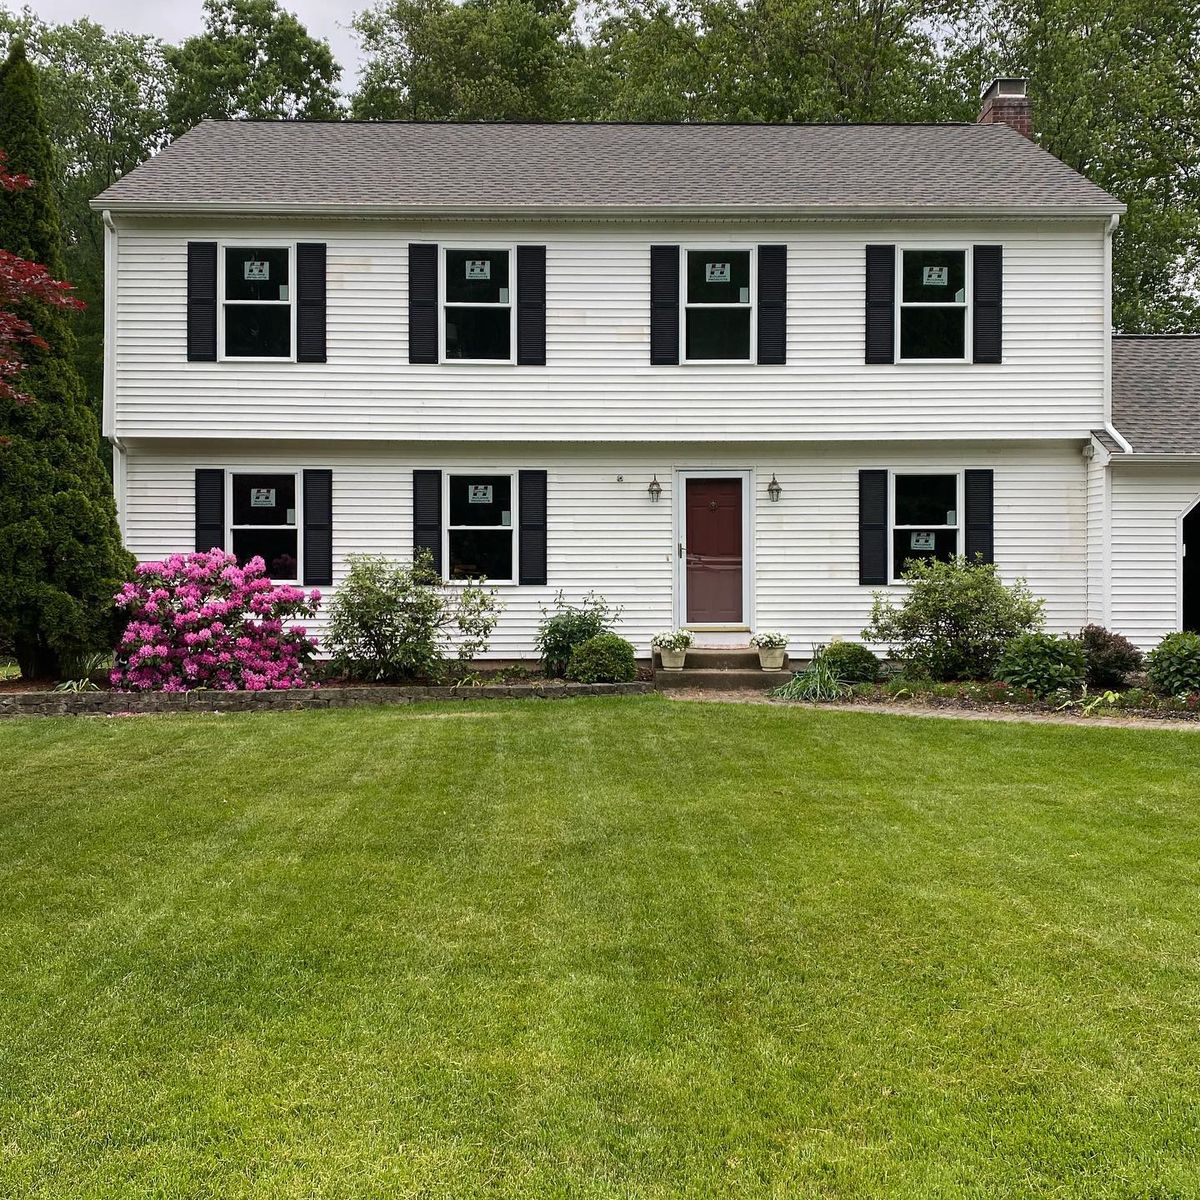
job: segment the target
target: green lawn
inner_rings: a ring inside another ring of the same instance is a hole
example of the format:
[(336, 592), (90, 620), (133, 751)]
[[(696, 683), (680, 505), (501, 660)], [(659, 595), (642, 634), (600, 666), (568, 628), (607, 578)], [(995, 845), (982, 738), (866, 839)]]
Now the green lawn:
[(0, 1196), (79, 1197), (718, 1197), (1118, 1197), (1157, 1200), (1200, 1195), (1200, 733), (948, 721), (754, 706), (694, 705), (652, 697), (232, 716), (23, 721), (0, 724)]

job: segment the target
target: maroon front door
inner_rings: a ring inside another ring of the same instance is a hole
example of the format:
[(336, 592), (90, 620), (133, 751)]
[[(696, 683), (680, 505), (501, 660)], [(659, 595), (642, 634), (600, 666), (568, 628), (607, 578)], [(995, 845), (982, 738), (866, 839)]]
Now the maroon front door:
[(686, 532), (686, 624), (741, 624), (743, 620), (743, 560), (742, 479), (688, 478), (685, 482)]

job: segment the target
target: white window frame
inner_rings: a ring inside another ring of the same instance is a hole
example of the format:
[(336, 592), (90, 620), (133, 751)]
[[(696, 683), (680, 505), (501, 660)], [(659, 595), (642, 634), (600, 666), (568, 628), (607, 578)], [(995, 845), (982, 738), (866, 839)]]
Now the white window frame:
[[(240, 363), (296, 363), (297, 310), (296, 299), (296, 243), (267, 240), (253, 241), (238, 240), (218, 243), (217, 287), (219, 314), (217, 335), (218, 341), (218, 361)], [(226, 326), (225, 315), (227, 307), (264, 306), (282, 306), (286, 304), (290, 309), (289, 334), (290, 355), (286, 356), (226, 356)], [(288, 301), (226, 300), (226, 250), (236, 249), (288, 250)]]
[[(899, 576), (895, 559), (895, 533), (907, 531), (954, 531), (956, 535), (956, 553), (962, 555), (964, 547), (965, 526), (963, 505), (965, 501), (964, 486), (965, 470), (947, 470), (943, 467), (929, 467), (917, 466), (889, 471), (888, 552), (889, 578), (893, 584), (904, 584), (908, 582)], [(937, 525), (929, 524), (917, 525), (896, 523), (896, 482), (898, 478), (912, 476), (953, 476), (956, 481), (956, 503), (955, 514), (958, 522), (954, 525)]]
[[(895, 276), (895, 360), (897, 364), (919, 365), (954, 364), (971, 363), (973, 350), (972, 341), (973, 280), (972, 246), (949, 243), (921, 243), (897, 246), (898, 260)], [(904, 309), (932, 309), (937, 308), (962, 310), (964, 325), (964, 352), (962, 358), (907, 358), (902, 355), (902, 324)], [(964, 301), (943, 303), (922, 301), (904, 302), (903, 297), (904, 256), (907, 252), (922, 253), (951, 252), (964, 254)]]
[[(438, 335), (439, 363), (450, 365), (476, 365), (493, 366), (512, 365), (516, 364), (517, 338), (516, 318), (517, 310), (517, 289), (515, 243), (499, 242), (481, 240), (469, 243), (439, 244), (438, 291), (439, 328)], [(504, 304), (481, 302), (450, 302), (446, 299), (447, 289), (447, 263), (449, 251), (505, 251), (508, 256), (509, 300), (507, 305), (510, 316), (510, 354), (507, 359), (499, 358), (472, 359), (452, 358), (447, 355), (447, 310), (451, 308), (504, 308)]]
[[(693, 244), (680, 246), (680, 317), (679, 338), (680, 360), (682, 364), (738, 367), (756, 364), (757, 360), (757, 254), (755, 246), (723, 243)], [(687, 273), (689, 253), (723, 253), (749, 253), (750, 274), (749, 303), (689, 304), (687, 297)], [(690, 309), (711, 310), (744, 310), (748, 308), (750, 313), (748, 358), (740, 359), (711, 359), (691, 358), (687, 357), (687, 317)]]
[[(449, 584), (465, 586), (471, 582), (466, 579), (456, 579), (451, 577), (450, 543), (450, 531), (473, 531), (496, 532), (508, 529), (512, 538), (511, 576), (506, 579), (487, 577), (487, 584), (509, 585), (517, 583), (519, 576), (519, 542), (518, 538), (519, 522), (519, 472), (513, 469), (480, 467), (468, 469), (460, 468), (442, 470), (442, 580)], [(511, 514), (509, 526), (497, 525), (450, 525), (450, 492), (452, 479), (475, 477), (479, 476), (509, 477), (510, 481)]]
[[(285, 579), (272, 576), (272, 582), (301, 585), (304, 578), (303, 513), (303, 473), (301, 469), (282, 468), (275, 466), (225, 467), (225, 543), (229, 553), (233, 553), (233, 532), (248, 530), (295, 530), (297, 551), (296, 555), (297, 571), (295, 578)], [(238, 524), (233, 523), (233, 496), (235, 476), (262, 475), (291, 476), (295, 479), (295, 525), (272, 524), (268, 525)]]

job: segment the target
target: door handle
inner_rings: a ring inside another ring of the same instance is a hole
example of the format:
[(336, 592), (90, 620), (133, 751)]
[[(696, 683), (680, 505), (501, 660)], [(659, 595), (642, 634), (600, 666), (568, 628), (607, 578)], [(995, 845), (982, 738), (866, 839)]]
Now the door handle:
[(682, 560), (685, 554), (685, 548), (683, 543), (679, 541), (677, 548), (678, 558)]

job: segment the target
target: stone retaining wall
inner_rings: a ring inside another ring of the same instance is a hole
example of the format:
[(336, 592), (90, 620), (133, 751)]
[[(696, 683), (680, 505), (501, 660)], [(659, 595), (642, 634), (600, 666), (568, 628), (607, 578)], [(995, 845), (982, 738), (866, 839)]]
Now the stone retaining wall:
[(502, 699), (555, 699), (592, 696), (648, 694), (654, 691), (653, 683), (585, 684), (548, 682), (532, 684), (492, 684), (469, 687), (374, 686), (301, 689), (283, 691), (225, 692), (204, 690), (186, 693), (126, 693), (103, 691), (77, 693), (46, 691), (0, 693), (0, 717), (90, 715), (113, 715), (191, 712), (283, 711), (453, 700)]

